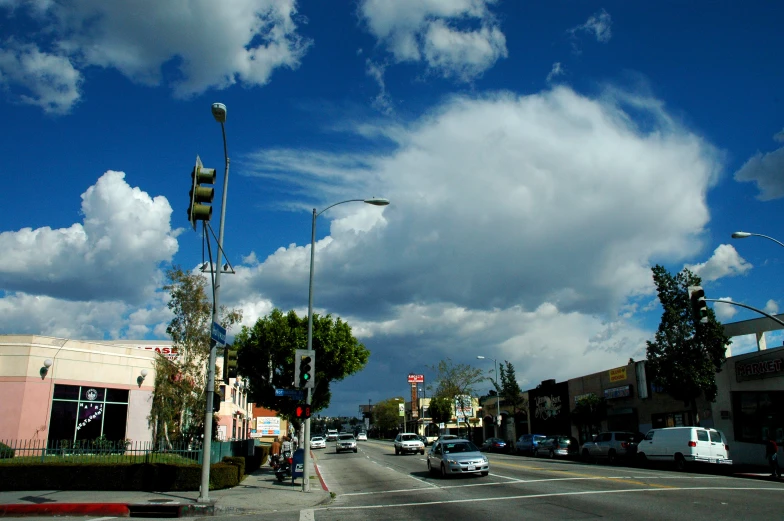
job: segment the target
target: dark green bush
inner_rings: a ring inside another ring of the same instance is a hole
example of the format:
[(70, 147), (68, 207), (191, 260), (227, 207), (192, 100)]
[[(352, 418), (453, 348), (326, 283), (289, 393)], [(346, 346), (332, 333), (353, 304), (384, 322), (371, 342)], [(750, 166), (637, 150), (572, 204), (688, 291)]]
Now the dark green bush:
[(0, 442), (0, 459), (14, 458), (14, 450), (10, 447)]
[[(149, 464), (93, 464), (85, 463), (52, 465), (40, 464), (14, 465), (0, 465), (0, 490), (133, 490), (156, 491), (198, 491), (201, 480), (201, 465)], [(210, 489), (228, 488), (239, 484), (238, 465), (219, 463), (211, 466), (210, 477)]]
[(245, 475), (246, 461), (244, 457), (224, 457), (223, 460), (224, 463), (236, 466), (238, 469), (238, 480), (241, 481)]

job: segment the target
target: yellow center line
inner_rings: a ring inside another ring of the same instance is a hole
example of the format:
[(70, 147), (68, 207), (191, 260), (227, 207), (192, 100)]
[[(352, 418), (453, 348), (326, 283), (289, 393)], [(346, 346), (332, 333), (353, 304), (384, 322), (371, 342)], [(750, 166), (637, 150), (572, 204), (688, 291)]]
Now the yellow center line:
[[(642, 482), (640, 481), (629, 478), (619, 478), (599, 476), (588, 474), (570, 471), (568, 476), (578, 478), (589, 478), (601, 480), (612, 481), (620, 483), (659, 488), (676, 488), (675, 486)], [(558, 469), (537, 467), (517, 464), (506, 463), (498, 461), (493, 461), (490, 466), (499, 466), (534, 471), (563, 472)]]

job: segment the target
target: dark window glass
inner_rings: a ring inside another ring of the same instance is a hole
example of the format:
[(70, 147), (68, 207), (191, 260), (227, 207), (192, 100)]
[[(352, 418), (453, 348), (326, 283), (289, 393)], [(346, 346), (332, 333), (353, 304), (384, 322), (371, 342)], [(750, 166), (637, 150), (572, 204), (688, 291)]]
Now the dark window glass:
[(613, 434), (608, 433), (604, 433), (600, 435), (598, 441), (601, 442), (606, 442), (611, 441), (612, 435)]
[(81, 391), (81, 400), (86, 401), (91, 401), (104, 402), (105, 390), (104, 388), (88, 386), (82, 386)]
[(89, 402), (79, 402), (78, 421), (76, 428), (76, 440), (93, 440), (101, 435), (104, 407), (103, 403)]
[[(52, 403), (49, 431), (49, 436), (48, 440), (50, 445), (58, 443), (63, 440), (67, 440), (69, 443), (73, 441), (77, 415), (77, 402), (57, 401)], [(60, 386), (63, 387), (74, 387), (72, 386)]]
[(632, 437), (630, 433), (615, 433), (615, 437), (616, 441), (629, 441)]
[(127, 413), (128, 405), (124, 404), (106, 404), (106, 411), (104, 420), (103, 435), (109, 440), (115, 441), (124, 440), (126, 435)]
[(707, 442), (709, 441), (709, 436), (707, 431), (703, 430), (697, 430), (697, 433), (698, 441), (702, 441)]
[(128, 399), (129, 391), (121, 389), (106, 389), (106, 401), (109, 402), (128, 403)]
[(55, 384), (53, 397), (56, 399), (70, 399), (74, 400), (78, 399), (79, 395), (79, 386), (65, 385)]

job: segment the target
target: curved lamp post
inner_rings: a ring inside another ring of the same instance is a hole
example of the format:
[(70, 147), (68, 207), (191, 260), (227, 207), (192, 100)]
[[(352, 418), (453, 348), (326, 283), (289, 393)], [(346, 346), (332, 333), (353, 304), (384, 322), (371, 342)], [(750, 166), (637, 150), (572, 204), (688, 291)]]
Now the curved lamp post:
[[(499, 432), (498, 418), (500, 418), (500, 397), (499, 392), (497, 387), (496, 390), (496, 418), (493, 419), (495, 438), (499, 437)], [(476, 359), (486, 359), (493, 360), (494, 364), (494, 370), (495, 374), (496, 382), (498, 382), (497, 360), (493, 358), (478, 355)], [(501, 384), (496, 383), (496, 387)]]
[(766, 235), (761, 234), (739, 231), (732, 233), (731, 237), (735, 239), (741, 239), (749, 237), (754, 236), (765, 238), (777, 243), (784, 248), (784, 243), (778, 240)]
[[(312, 225), (309, 282), (308, 309), (307, 349), (312, 351), (313, 321), (313, 295), (314, 261), (317, 217), (332, 207), (342, 204), (352, 202), (362, 202), (376, 206), (385, 206), (389, 204), (389, 200), (384, 198), (370, 198), (366, 199), (351, 199), (335, 203), (319, 211), (314, 207), (312, 211)], [(305, 419), (304, 446), (304, 458), (303, 463), (304, 475), (302, 487), (302, 492), (309, 492), (310, 488), (309, 477), (307, 473), (310, 457), (310, 418)], [(312, 398), (311, 389), (307, 388), (307, 404), (311, 406)]]

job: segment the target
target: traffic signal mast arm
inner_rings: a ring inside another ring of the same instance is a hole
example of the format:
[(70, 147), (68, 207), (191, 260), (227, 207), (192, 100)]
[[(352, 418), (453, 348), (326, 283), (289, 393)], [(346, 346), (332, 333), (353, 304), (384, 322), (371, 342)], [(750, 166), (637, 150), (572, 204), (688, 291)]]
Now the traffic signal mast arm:
[(733, 305), (745, 308), (759, 313), (765, 316), (778, 323), (779, 325), (784, 326), (784, 322), (777, 318), (761, 310), (745, 304), (739, 303), (732, 301), (720, 299), (711, 299), (705, 298), (704, 300), (708, 302), (716, 302)]

